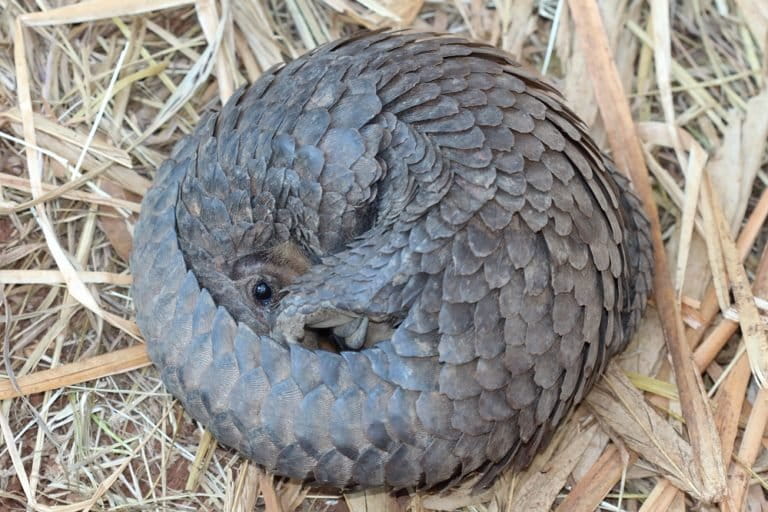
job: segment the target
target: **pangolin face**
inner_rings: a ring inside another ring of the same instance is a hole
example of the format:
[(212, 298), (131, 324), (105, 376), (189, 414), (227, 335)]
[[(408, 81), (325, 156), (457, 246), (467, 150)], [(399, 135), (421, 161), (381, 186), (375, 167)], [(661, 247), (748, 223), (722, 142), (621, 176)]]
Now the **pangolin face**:
[(259, 334), (269, 334), (272, 329), (275, 316), (281, 300), (287, 292), (286, 288), (309, 269), (309, 260), (304, 253), (295, 243), (288, 241), (275, 246), (264, 252), (250, 255), (240, 259), (233, 264), (230, 275), (231, 281), (237, 291), (237, 297), (232, 297), (229, 306), (236, 302), (247, 309), (250, 326)]

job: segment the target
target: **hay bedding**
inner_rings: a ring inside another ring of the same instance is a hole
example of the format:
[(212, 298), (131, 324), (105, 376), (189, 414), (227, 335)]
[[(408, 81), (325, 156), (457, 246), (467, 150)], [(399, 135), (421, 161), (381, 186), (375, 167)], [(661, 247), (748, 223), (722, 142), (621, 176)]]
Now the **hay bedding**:
[[(0, 284), (3, 366), (0, 372), (0, 510), (254, 510), (375, 510), (424, 509), (589, 511), (594, 510), (766, 510), (766, 444), (768, 352), (764, 324), (767, 293), (764, 220), (768, 210), (766, 184), (768, 6), (761, 0), (630, 0), (592, 1), (512, 1), (303, 0), (227, 2), (173, 0), (60, 2), (0, 0)], [(386, 24), (461, 33), (503, 47), (529, 67), (541, 70), (564, 91), (574, 109), (594, 127), (597, 139), (632, 176), (648, 208), (658, 209), (657, 250), (664, 241), (668, 271), (657, 277), (655, 303), (633, 344), (527, 474), (504, 476), (490, 492), (472, 497), (462, 488), (447, 496), (388, 496), (378, 493), (336, 494), (273, 478), (215, 443), (168, 397), (148, 362), (132, 317), (127, 261), (138, 205), (157, 167), (176, 139), (192, 129), (201, 114), (273, 64), (357, 29)]]

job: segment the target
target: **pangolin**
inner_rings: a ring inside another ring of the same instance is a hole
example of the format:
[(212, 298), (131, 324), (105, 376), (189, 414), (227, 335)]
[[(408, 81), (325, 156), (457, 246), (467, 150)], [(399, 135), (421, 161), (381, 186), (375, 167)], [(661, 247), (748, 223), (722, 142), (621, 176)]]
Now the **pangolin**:
[(453, 36), (409, 31), (367, 32), (326, 44), (291, 62), (268, 70), (253, 84), (237, 91), (218, 112), (206, 114), (192, 134), (181, 139), (161, 167), (143, 202), (131, 259), (136, 318), (167, 389), (220, 441), (276, 474), (343, 489), (374, 487), (422, 489), (449, 485), (473, 475), (478, 486), (488, 486), (503, 469), (525, 467), (596, 381), (608, 361), (625, 347), (644, 311), (653, 265), (648, 223), (628, 183), (592, 141), (583, 124), (554, 89), (494, 47)]

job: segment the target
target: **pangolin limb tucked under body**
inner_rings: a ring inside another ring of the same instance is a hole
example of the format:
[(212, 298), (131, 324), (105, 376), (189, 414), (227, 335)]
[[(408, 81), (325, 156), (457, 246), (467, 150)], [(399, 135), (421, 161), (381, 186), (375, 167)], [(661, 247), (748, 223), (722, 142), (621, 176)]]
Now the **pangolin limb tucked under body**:
[[(651, 281), (652, 259), (647, 223), (637, 199), (554, 89), (518, 66), (503, 51), (457, 37), (404, 31), (369, 33), (328, 44), (263, 75), (256, 83), (237, 92), (220, 111), (206, 116), (194, 132), (178, 143), (144, 199), (131, 261), (137, 320), (168, 390), (219, 440), (277, 474), (341, 488), (384, 486), (395, 489), (446, 486), (471, 474), (480, 475), (479, 486), (488, 484), (504, 468), (525, 466), (594, 383), (609, 359), (624, 348), (643, 312)], [(336, 340), (338, 351), (316, 348), (323, 339)]]

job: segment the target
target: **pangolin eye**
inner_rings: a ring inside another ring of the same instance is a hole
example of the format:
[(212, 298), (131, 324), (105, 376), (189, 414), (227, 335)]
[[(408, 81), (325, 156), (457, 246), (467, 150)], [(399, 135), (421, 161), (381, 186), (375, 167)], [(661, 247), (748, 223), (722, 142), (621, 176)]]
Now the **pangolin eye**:
[(259, 302), (263, 302), (268, 301), (272, 298), (273, 294), (273, 290), (265, 281), (260, 281), (255, 284), (252, 290), (252, 294), (254, 299)]

